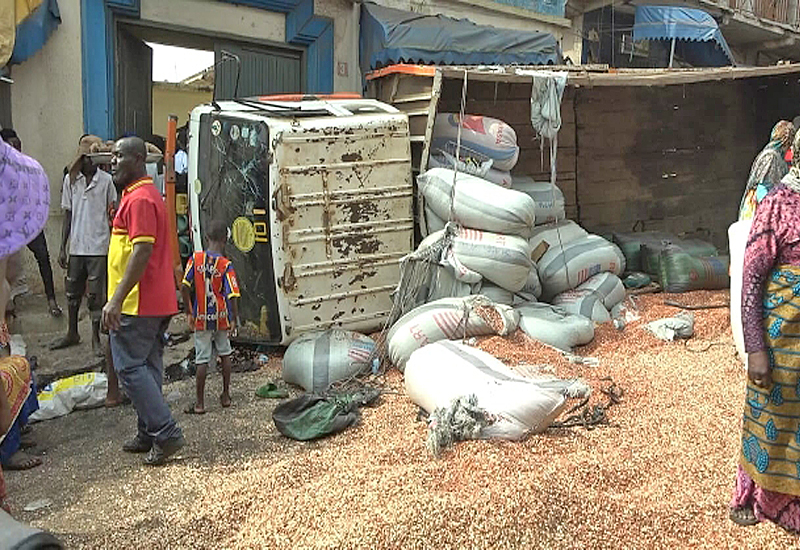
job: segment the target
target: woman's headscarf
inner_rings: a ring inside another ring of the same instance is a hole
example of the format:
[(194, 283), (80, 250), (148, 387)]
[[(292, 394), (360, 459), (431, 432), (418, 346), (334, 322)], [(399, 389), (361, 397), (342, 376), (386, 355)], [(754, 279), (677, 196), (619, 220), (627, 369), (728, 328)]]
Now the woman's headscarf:
[(782, 153), (785, 153), (792, 144), (796, 133), (796, 129), (792, 122), (780, 120), (773, 128), (767, 147), (778, 150)]
[[(788, 174), (780, 181), (795, 191), (800, 193), (800, 163), (794, 163)], [(795, 134), (792, 146), (793, 153), (795, 156), (794, 158), (800, 159), (800, 131)]]
[(757, 188), (762, 187), (761, 193), (765, 194), (775, 185), (779, 183), (788, 172), (789, 168), (784, 158), (785, 153), (794, 140), (796, 132), (793, 123), (781, 119), (774, 127), (771, 133), (769, 142), (756, 158), (752, 166), (742, 200), (740, 204), (740, 219), (751, 218), (759, 201)]

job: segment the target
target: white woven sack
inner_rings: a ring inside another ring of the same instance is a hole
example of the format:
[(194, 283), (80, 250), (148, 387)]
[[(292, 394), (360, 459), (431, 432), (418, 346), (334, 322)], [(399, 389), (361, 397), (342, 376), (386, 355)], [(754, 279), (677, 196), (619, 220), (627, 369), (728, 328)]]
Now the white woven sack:
[(481, 430), (479, 437), (518, 440), (532, 434), (544, 431), (564, 409), (567, 397), (579, 397), (588, 395), (590, 389), (582, 381), (547, 378), (526, 378), (514, 372), (488, 353), (457, 342), (444, 341), (427, 346), (414, 352), (407, 364), (404, 377), (406, 391), (413, 402), (429, 413), (433, 413), (436, 409), (449, 407), (456, 398), (472, 395), (477, 396), (477, 405), (495, 418), (494, 422)]
[(582, 316), (588, 318), (597, 323), (605, 323), (611, 320), (609, 312), (603, 304), (601, 295), (594, 291), (589, 289), (584, 290), (576, 289), (561, 293), (552, 299), (552, 305), (560, 307), (568, 313)]
[(534, 262), (530, 260), (527, 240), (519, 237), (498, 234), (472, 229), (461, 228), (454, 239), (452, 249), (458, 262), (468, 269), (478, 273), (484, 278), (511, 292), (519, 292), (525, 285)]
[(565, 351), (570, 351), (575, 347), (589, 343), (594, 337), (594, 324), (590, 319), (577, 315), (569, 314), (562, 309), (548, 304), (538, 303), (530, 303), (514, 308), (520, 315), (520, 327), (527, 335), (533, 339)]
[(538, 300), (542, 293), (541, 283), (539, 279), (538, 270), (535, 264), (533, 264), (525, 284), (520, 292), (527, 294), (531, 294)]
[(424, 209), (425, 215), (425, 223), (427, 230), (427, 235), (443, 230), (445, 227), (447, 222), (441, 218), (426, 205)]
[(739, 359), (743, 361), (746, 369), (748, 357), (745, 351), (742, 319), (741, 302), (744, 256), (746, 245), (752, 224), (752, 220), (741, 220), (731, 225), (728, 230), (730, 257), (730, 316), (733, 339)]
[(546, 302), (556, 295), (575, 288), (595, 274), (603, 272), (609, 272), (619, 275), (625, 270), (625, 259), (621, 251), (616, 245), (597, 235), (590, 235), (581, 239), (575, 240), (561, 247), (555, 246), (549, 249), (539, 260), (537, 264), (543, 290), (542, 297)]
[(309, 392), (325, 391), (336, 381), (343, 380), (370, 369), (373, 359), (372, 355), (376, 344), (371, 338), (356, 332), (339, 329), (313, 332), (304, 334), (290, 344), (283, 357), (282, 377), (286, 382), (300, 386)]
[(515, 176), (512, 181), (511, 189), (522, 192), (530, 196), (534, 201), (536, 209), (535, 214), (535, 224), (539, 225), (556, 222), (565, 219), (565, 199), (562, 191), (557, 186), (547, 182), (536, 182), (532, 178), (525, 176)]
[[(461, 263), (455, 255), (452, 248), (448, 248), (443, 254), (439, 264), (452, 267), (455, 278), (459, 281), (471, 285), (482, 282), (482, 275), (468, 268)], [(431, 234), (422, 241), (418, 247), (418, 250), (421, 251), (430, 246), (445, 236), (444, 229)]]
[[(549, 249), (559, 245), (565, 245), (575, 240), (588, 236), (588, 232), (573, 221), (569, 220), (564, 220), (554, 224), (549, 224), (535, 227), (529, 240), (530, 246), (532, 253), (538, 250), (542, 253)], [(534, 257), (534, 260), (538, 259)]]
[[(464, 115), (461, 133), (461, 150), (458, 158), (469, 158), (478, 162), (493, 160), (493, 167), (498, 170), (512, 171), (518, 160), (519, 152), (516, 134), (512, 127), (500, 120), (486, 116)], [(444, 151), (452, 155), (456, 155), (460, 115), (453, 113), (438, 113), (435, 120), (431, 143), (431, 149)]]
[(576, 290), (586, 290), (596, 292), (600, 297), (605, 308), (610, 310), (625, 299), (627, 294), (624, 285), (618, 276), (609, 272), (604, 272), (594, 275), (578, 286)]
[(473, 287), (478, 287), (478, 284), (471, 285), (458, 280), (455, 275), (454, 268), (449, 265), (437, 265), (430, 280), (426, 302), (432, 302), (444, 298), (450, 298), (465, 297), (473, 294)]
[(472, 294), (477, 295), (483, 295), (495, 303), (510, 306), (512, 306), (514, 302), (514, 293), (500, 287), (491, 283), (484, 282), (480, 285), (475, 285)]
[(442, 221), (450, 219), (451, 192), (455, 176), (456, 185), (455, 200), (453, 211), (454, 220), (466, 227), (530, 238), (535, 219), (535, 205), (532, 198), (523, 193), (503, 188), (475, 176), (463, 173), (455, 174), (452, 170), (443, 168), (433, 168), (418, 176), (417, 181), (425, 201), (425, 206), (435, 213)]
[[(483, 296), (470, 296), (465, 298), (450, 298), (442, 299), (418, 307), (401, 317), (392, 327), (387, 336), (390, 359), (395, 366), (402, 370), (411, 354), (419, 348), (436, 341), (494, 334), (504, 336), (517, 329), (519, 322), (519, 314), (510, 307), (496, 304)], [(497, 323), (494, 327), (481, 316), (489, 314)]]
[[(511, 188), (512, 182), (512, 177), (509, 171), (498, 170), (491, 167), (493, 161), (488, 161), (483, 165), (477, 166), (471, 163), (466, 163), (462, 161), (459, 165), (458, 171), (473, 175), (505, 188)], [(437, 168), (443, 168), (454, 169), (453, 166), (454, 157), (447, 153), (440, 153), (430, 155), (427, 167), (428, 169)]]

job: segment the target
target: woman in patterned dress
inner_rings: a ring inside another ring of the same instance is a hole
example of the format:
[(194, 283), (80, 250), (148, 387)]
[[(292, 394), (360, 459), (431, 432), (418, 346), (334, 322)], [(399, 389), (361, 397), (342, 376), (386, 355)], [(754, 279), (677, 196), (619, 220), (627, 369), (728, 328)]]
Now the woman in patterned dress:
[[(750, 526), (767, 519), (792, 532), (800, 533), (800, 166), (796, 164), (786, 176), (763, 199), (756, 210), (745, 253), (742, 295), (742, 314), (745, 348), (748, 355), (748, 377), (738, 471), (730, 516), (737, 524)], [(793, 143), (795, 158), (800, 158), (800, 132)]]
[[(8, 257), (24, 247), (42, 231), (48, 217), (50, 194), (47, 176), (39, 163), (0, 140), (0, 282), (0, 320), (4, 319), (10, 289), (6, 279)], [(17, 421), (31, 392), (31, 374), (29, 365), (25, 357), (12, 357), (0, 358), (0, 443), (4, 440), (10, 427)], [(5, 483), (0, 469), (0, 508), (7, 510)], [(0, 330), (0, 343), (8, 344), (8, 332), (4, 322)]]

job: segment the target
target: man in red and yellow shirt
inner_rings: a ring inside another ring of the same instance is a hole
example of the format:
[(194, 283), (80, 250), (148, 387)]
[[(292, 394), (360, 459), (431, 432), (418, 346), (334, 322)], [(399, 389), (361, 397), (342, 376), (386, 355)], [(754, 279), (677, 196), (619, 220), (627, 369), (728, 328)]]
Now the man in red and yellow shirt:
[(122, 447), (126, 452), (147, 452), (146, 465), (161, 465), (184, 445), (184, 438), (171, 413), (162, 393), (164, 335), (170, 319), (177, 311), (176, 289), (169, 245), (167, 212), (162, 197), (147, 174), (145, 165), (146, 151), (144, 142), (140, 138), (130, 137), (118, 141), (114, 147), (111, 166), (113, 179), (121, 198), (114, 220), (108, 256), (108, 294), (110, 298), (103, 310), (103, 323), (109, 330), (114, 366), (124, 389), (135, 406), (138, 416), (138, 435)]

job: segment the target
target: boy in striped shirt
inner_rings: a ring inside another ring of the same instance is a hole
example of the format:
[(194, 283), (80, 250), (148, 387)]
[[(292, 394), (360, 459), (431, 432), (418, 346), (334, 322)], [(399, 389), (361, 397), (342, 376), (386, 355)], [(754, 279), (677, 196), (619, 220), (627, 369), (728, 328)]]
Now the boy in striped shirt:
[(229, 331), (235, 334), (238, 317), (238, 309), (237, 300), (240, 295), (235, 272), (232, 263), (224, 255), (224, 249), (227, 239), (227, 226), (219, 220), (213, 220), (207, 233), (208, 246), (206, 251), (194, 253), (187, 263), (182, 286), (182, 296), (187, 308), (187, 316), (190, 327), (195, 331), (196, 373), (196, 402), (184, 411), (189, 414), (205, 414), (204, 391), (208, 365), (212, 358), (214, 347), (222, 360), (223, 391), (219, 399), (223, 408), (232, 405), (229, 390), (231, 371), (231, 357), (232, 350), (229, 338)]

